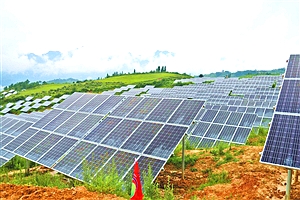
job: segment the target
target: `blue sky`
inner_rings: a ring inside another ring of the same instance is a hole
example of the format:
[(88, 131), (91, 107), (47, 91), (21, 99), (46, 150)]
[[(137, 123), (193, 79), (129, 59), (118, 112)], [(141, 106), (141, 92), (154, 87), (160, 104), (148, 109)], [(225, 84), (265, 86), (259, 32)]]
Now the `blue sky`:
[(69, 74), (84, 74), (96, 77), (117, 71), (121, 72), (148, 71), (155, 69), (159, 65), (167, 66), (167, 70), (196, 75), (225, 70), (233, 72), (240, 70), (256, 69), (260, 70), (281, 68), (286, 66), (285, 60), (292, 54), (299, 54), (300, 38), (299, 1), (265, 1), (261, 0), (195, 1), (134, 1), (130, 0), (126, 1), (64, 1), (2, 0), (0, 13), (1, 21), (1, 72), (8, 74), (32, 73), (37, 75), (41, 74), (59, 78), (68, 78)]

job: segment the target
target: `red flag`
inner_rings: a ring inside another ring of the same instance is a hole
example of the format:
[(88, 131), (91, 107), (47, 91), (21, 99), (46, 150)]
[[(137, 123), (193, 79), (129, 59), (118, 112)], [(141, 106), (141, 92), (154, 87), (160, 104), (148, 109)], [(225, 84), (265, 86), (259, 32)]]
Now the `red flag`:
[(140, 179), (140, 173), (137, 160), (135, 160), (133, 175), (132, 181), (131, 196), (131, 200), (142, 200), (143, 198), (142, 187)]

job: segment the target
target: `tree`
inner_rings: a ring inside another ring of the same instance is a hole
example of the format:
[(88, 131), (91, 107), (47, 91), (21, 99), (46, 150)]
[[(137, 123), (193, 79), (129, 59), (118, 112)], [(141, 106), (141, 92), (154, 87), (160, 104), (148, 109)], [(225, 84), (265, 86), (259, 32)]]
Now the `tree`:
[(156, 72), (160, 72), (160, 66), (158, 66), (156, 70)]
[(135, 74), (136, 72), (135, 68), (133, 73)]
[(199, 75), (200, 79), (201, 78), (205, 76), (202, 74)]

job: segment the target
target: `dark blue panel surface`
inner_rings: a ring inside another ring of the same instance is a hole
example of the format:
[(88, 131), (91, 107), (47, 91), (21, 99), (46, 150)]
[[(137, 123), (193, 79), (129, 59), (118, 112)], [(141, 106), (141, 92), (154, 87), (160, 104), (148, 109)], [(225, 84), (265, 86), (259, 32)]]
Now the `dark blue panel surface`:
[(114, 154), (116, 150), (108, 148), (101, 146), (97, 146), (87, 157), (85, 161), (84, 161), (74, 170), (72, 171), (70, 175), (81, 180), (84, 179), (83, 171), (86, 170), (87, 172), (87, 170), (93, 175), (95, 175), (101, 167), (105, 166), (104, 165), (110, 157)]
[(17, 137), (6, 146), (3, 148), (10, 151), (14, 151), (17, 148), (27, 140), (35, 133), (37, 132), (37, 130), (30, 128), (28, 129)]
[(153, 110), (153, 108), (162, 100), (158, 98), (144, 98), (139, 104), (138, 106), (133, 109), (127, 117), (129, 118), (144, 119), (148, 116), (147, 115)]
[(141, 122), (139, 121), (127, 120), (125, 119), (110, 133), (109, 134), (102, 143), (103, 144), (104, 144), (115, 147), (120, 147), (125, 140), (129, 137), (138, 126)]
[(81, 142), (76, 146), (61, 160), (55, 165), (54, 169), (57, 170), (66, 174), (69, 174), (78, 164), (82, 162), (85, 158), (96, 146), (95, 144), (91, 144), (86, 142)]
[(151, 141), (155, 136), (160, 129), (164, 125), (156, 123), (143, 122), (138, 128), (130, 137), (126, 142), (121, 148), (130, 150), (141, 153)]
[(298, 113), (300, 113), (300, 80), (284, 80), (281, 90), (282, 90), (279, 97), (277, 106), (276, 107), (276, 111), (279, 112)]
[(177, 145), (183, 137), (187, 129), (187, 127), (173, 126), (169, 125), (165, 125), (155, 138), (151, 143), (144, 153), (147, 154), (159, 157), (165, 158), (167, 159), (171, 154), (173, 152)]
[(275, 114), (271, 127), (269, 131), (267, 139), (262, 156), (261, 157), (261, 162), (269, 163), (283, 166), (287, 167), (300, 168), (300, 116), (283, 115)]
[(167, 121), (171, 115), (177, 108), (181, 102), (183, 100), (175, 99), (163, 99), (158, 105), (150, 114), (146, 119), (151, 121), (166, 122), (168, 122)]
[(204, 103), (204, 101), (192, 100), (184, 100), (182, 103), (176, 111), (169, 120), (168, 123), (173, 123), (177, 124), (190, 125), (197, 114), (202, 107)]
[(15, 153), (23, 156), (31, 150), (35, 146), (40, 142), (46, 137), (50, 134), (48, 133), (43, 131), (39, 131), (33, 135), (30, 139), (25, 142), (14, 151)]
[(69, 138), (64, 138), (60, 141), (49, 151), (40, 159), (39, 158), (38, 162), (46, 166), (51, 167), (62, 155), (66, 153), (66, 151), (70, 149), (77, 141), (77, 140)]
[(29, 152), (26, 156), (26, 158), (28, 158), (34, 161), (36, 161), (43, 155), (59, 141), (59, 140), (63, 137), (55, 134), (52, 134), (44, 140), (38, 145)]
[(86, 140), (96, 142), (98, 143), (102, 141), (106, 135), (110, 133), (117, 125), (121, 120), (122, 119), (110, 117), (107, 117), (94, 129), (84, 138)]

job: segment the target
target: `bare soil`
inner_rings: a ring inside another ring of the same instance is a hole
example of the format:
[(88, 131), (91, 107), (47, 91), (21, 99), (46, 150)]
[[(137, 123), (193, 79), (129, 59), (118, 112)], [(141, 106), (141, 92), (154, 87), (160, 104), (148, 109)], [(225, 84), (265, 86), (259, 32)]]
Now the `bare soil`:
[[(201, 150), (186, 151), (186, 154), (195, 154), (200, 156), (195, 165), (186, 167), (184, 174), (185, 180), (182, 179), (182, 170), (177, 168), (173, 165), (167, 164), (164, 169), (159, 175), (156, 180), (163, 189), (169, 179), (174, 188), (174, 193), (178, 199), (191, 199), (208, 200), (212, 199), (216, 200), (231, 199), (249, 200), (253, 199), (257, 200), (264, 199), (284, 199), (286, 187), (287, 169), (279, 167), (259, 163), (259, 154), (262, 150), (262, 147), (244, 146), (239, 147), (234, 147), (229, 151), (233, 154), (239, 152), (240, 154), (234, 156), (236, 162), (230, 162), (217, 167), (215, 157), (207, 151)], [(82, 186), (69, 189), (63, 189), (28, 186), (21, 186), (1, 183), (0, 186), (0, 200), (9, 199), (18, 199), (49, 200), (53, 199), (57, 200), (64, 199), (79, 199), (83, 200), (94, 199), (107, 199), (120, 200), (125, 198), (114, 195), (97, 193), (88, 191)], [(223, 171), (227, 171), (230, 179), (230, 183), (224, 184), (219, 184), (207, 187), (202, 190), (198, 189), (200, 185), (207, 182), (208, 172), (210, 169), (212, 173), (219, 173)], [(300, 200), (300, 184), (293, 181), (291, 195), (291, 200)]]

